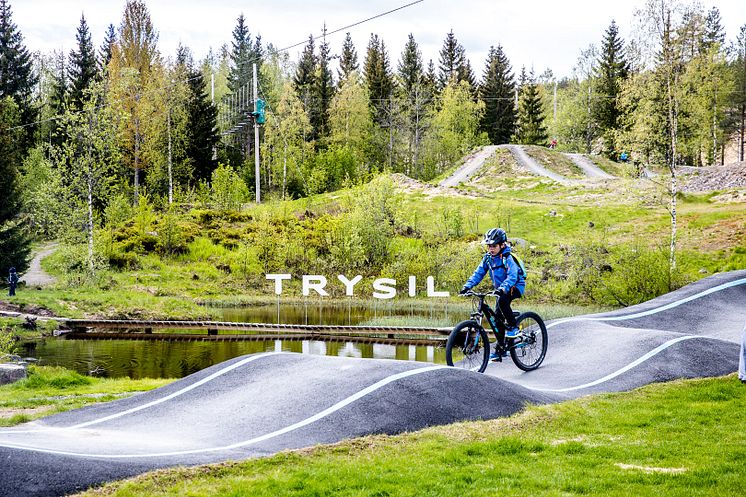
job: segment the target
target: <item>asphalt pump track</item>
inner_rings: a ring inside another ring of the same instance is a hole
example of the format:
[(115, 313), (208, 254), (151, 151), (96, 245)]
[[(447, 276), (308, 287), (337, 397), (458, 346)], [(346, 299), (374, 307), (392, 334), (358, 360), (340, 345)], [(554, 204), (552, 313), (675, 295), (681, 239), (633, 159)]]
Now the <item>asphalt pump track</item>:
[(746, 321), (746, 270), (714, 275), (653, 300), (615, 312), (557, 320), (548, 323), (550, 346), (542, 368), (526, 374), (509, 362), (491, 363), (485, 374), (417, 362), (316, 356), (286, 353), (267, 353), (238, 357), (185, 377), (167, 386), (129, 398), (54, 415), (38, 421), (0, 430), (0, 495), (66, 495), (94, 485), (164, 467), (202, 464), (264, 456), (281, 451), (379, 433), (393, 434), (459, 421), (509, 416), (529, 404), (552, 403), (594, 393), (628, 390), (654, 382), (729, 374), (737, 370), (741, 329)]

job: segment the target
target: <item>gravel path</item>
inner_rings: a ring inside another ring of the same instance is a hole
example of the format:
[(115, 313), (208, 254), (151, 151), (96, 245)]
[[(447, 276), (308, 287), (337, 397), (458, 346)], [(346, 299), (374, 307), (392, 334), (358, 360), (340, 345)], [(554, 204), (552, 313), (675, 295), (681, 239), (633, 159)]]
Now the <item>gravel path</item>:
[(615, 177), (607, 173), (594, 164), (587, 156), (577, 153), (564, 153), (568, 157), (589, 177), (595, 179), (613, 179)]
[(509, 149), (519, 164), (521, 166), (538, 175), (547, 177), (561, 183), (569, 183), (572, 181), (564, 176), (560, 175), (545, 168), (528, 155), (522, 147), (517, 145), (505, 145), (505, 147)]
[(50, 255), (57, 249), (58, 244), (54, 243), (55, 244), (44, 245), (39, 251), (35, 253), (29, 268), (21, 277), (21, 281), (25, 281), (26, 285), (31, 286), (46, 286), (55, 283), (56, 279), (45, 272), (41, 266), (41, 260)]
[(439, 187), (454, 187), (466, 181), (483, 166), (485, 161), (494, 154), (498, 147), (494, 145), (490, 145), (482, 148), (466, 158), (464, 164), (460, 167), (450, 176), (439, 183)]

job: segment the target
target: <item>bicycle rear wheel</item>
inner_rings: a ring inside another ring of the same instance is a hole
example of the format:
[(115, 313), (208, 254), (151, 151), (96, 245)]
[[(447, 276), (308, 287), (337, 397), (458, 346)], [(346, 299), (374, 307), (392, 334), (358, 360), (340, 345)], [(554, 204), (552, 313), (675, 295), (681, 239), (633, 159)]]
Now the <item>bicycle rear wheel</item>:
[(511, 358), (517, 367), (525, 371), (531, 371), (537, 369), (541, 364), (545, 357), (548, 345), (548, 336), (546, 327), (540, 316), (533, 312), (527, 312), (521, 314), (517, 319), (517, 325), (520, 330), (520, 334), (518, 338), (514, 339), (514, 346), (510, 350)]
[(446, 343), (446, 361), (447, 365), (479, 372), (484, 372), (489, 362), (489, 339), (487, 334), (483, 327), (473, 320), (468, 320), (457, 324), (449, 336)]

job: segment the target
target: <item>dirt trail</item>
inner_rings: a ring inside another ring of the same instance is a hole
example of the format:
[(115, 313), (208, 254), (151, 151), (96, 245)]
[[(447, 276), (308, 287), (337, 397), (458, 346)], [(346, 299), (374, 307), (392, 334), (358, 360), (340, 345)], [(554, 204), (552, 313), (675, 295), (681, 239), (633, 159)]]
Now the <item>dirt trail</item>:
[(46, 286), (54, 283), (56, 279), (45, 272), (41, 266), (41, 260), (54, 252), (57, 249), (58, 243), (43, 246), (34, 255), (29, 268), (21, 277), (21, 281), (23, 281), (29, 286)]
[(483, 166), (485, 161), (494, 154), (498, 147), (494, 145), (485, 146), (466, 158), (463, 165), (456, 170), (452, 175), (440, 182), (438, 186), (443, 187), (454, 187), (466, 181)]
[(584, 174), (593, 179), (613, 179), (615, 177), (607, 173), (594, 164), (587, 156), (577, 153), (565, 153), (564, 155), (568, 157), (579, 167), (580, 167)]
[(531, 158), (521, 146), (517, 145), (504, 145), (504, 147), (508, 148), (521, 166), (538, 175), (547, 177), (561, 183), (570, 183), (571, 180), (561, 175), (551, 171), (538, 164), (538, 162)]

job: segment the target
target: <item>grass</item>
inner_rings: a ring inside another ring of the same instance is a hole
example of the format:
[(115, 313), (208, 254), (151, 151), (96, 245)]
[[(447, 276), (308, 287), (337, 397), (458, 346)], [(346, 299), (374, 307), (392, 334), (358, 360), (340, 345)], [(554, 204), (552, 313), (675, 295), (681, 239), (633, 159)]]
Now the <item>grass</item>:
[(0, 386), (0, 426), (12, 426), (56, 413), (78, 408), (93, 403), (110, 401), (126, 396), (160, 387), (174, 381), (169, 379), (150, 379), (132, 380), (128, 378), (112, 379), (91, 378), (60, 367), (36, 366), (29, 366), (27, 378), (12, 384)]
[(733, 375), (727, 377), (653, 384), (631, 392), (591, 396), (559, 404), (531, 407), (513, 417), (486, 421), (459, 423), (396, 436), (376, 435), (313, 448), (281, 453), (272, 457), (191, 468), (164, 469), (77, 495), (130, 497), (179, 495), (202, 496), (317, 496), (321, 495), (366, 496), (453, 496), (514, 495), (547, 496), (569, 495), (640, 496), (717, 496), (742, 494), (746, 471), (743, 461), (746, 456), (746, 393)]
[(582, 170), (568, 157), (560, 152), (548, 149), (544, 147), (527, 145), (524, 148), (527, 154), (533, 158), (541, 165), (549, 170), (571, 179), (585, 179), (586, 177)]

